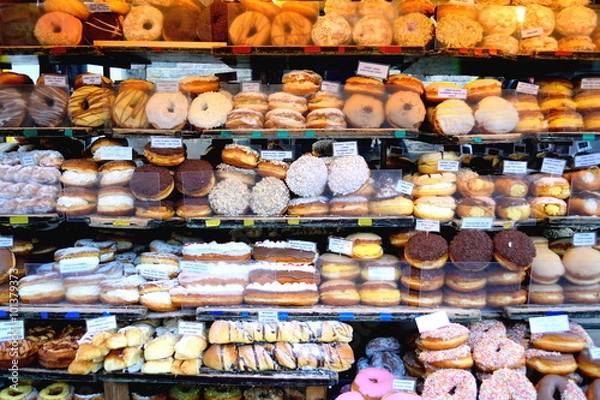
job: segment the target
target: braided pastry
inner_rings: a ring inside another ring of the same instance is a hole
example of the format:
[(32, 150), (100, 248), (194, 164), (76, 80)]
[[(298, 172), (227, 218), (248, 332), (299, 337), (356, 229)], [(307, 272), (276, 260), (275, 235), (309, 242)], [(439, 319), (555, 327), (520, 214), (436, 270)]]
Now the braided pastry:
[[(26, 339), (16, 341), (16, 345), (14, 347), (15, 341), (0, 342), (0, 368), (7, 369), (13, 366), (14, 361), (17, 361), (17, 366), (22, 367), (27, 366), (35, 361), (37, 357), (38, 347), (34, 342)], [(15, 354), (15, 348), (16, 350), (16, 357)]]

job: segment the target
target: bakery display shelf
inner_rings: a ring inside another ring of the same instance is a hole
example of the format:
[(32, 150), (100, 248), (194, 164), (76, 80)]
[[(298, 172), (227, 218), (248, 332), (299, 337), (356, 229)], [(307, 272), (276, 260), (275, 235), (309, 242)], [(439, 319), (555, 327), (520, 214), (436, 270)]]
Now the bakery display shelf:
[(56, 227), (62, 222), (58, 214), (40, 214), (18, 215), (12, 215), (8, 214), (0, 215), (0, 225), (4, 226), (35, 229), (47, 229)]
[(593, 141), (600, 140), (600, 133), (588, 132), (546, 132), (535, 135), (540, 142), (565, 142), (570, 144), (577, 141)]
[(185, 222), (184, 220), (176, 217), (165, 220), (157, 220), (132, 216), (112, 217), (96, 215), (92, 215), (87, 218), (87, 222), (90, 227), (105, 228), (130, 229), (152, 229), (160, 227), (179, 227), (184, 226)]
[(445, 311), (451, 321), (476, 321), (481, 319), (481, 311), (473, 309), (463, 309), (450, 307), (420, 308), (404, 306), (378, 307), (360, 305), (352, 306), (337, 306), (317, 305), (310, 307), (284, 307), (242, 305), (238, 306), (222, 306), (198, 307), (196, 319), (202, 321), (213, 321), (219, 319), (231, 319), (238, 320), (245, 319), (252, 320), (268, 318), (281, 321), (288, 320), (300, 321), (329, 320), (375, 322), (404, 321), (412, 321), (415, 317), (436, 312)]
[(392, 45), (388, 46), (318, 46), (314, 45), (300, 46), (244, 46), (228, 45), (228, 46), (213, 47), (213, 55), (218, 57), (229, 56), (241, 56), (245, 55), (260, 56), (302, 56), (313, 55), (317, 56), (346, 55), (353, 56), (390, 55), (413, 56), (424, 56), (433, 52), (421, 47), (404, 47)]
[[(215, 129), (202, 131), (201, 135), (211, 137), (218, 136), (227, 138), (231, 137), (238, 138), (249, 138), (253, 139), (264, 138), (335, 138), (354, 139), (363, 138), (367, 139), (378, 138), (419, 138), (419, 131), (414, 131), (401, 129), (387, 128), (365, 129), (353, 128), (344, 128), (342, 129), (299, 129), (291, 130), (273, 129), (251, 130), (221, 130)], [(190, 132), (190, 136), (198, 136), (199, 132)]]
[[(500, 220), (496, 219), (492, 220), (491, 227), (486, 224), (490, 220), (486, 218), (473, 218), (466, 222), (461, 219), (453, 219), (450, 225), (456, 229), (484, 229), (488, 231), (498, 231), (508, 229), (513, 229), (523, 227), (529, 227), (539, 225), (545, 225), (547, 220), (541, 219), (529, 219), (521, 221)], [(478, 223), (485, 224), (480, 227), (475, 225)], [(463, 227), (463, 223), (467, 225), (467, 227)]]
[(94, 46), (78, 45), (80, 46), (50, 46), (35, 45), (31, 46), (0, 46), (0, 55), (35, 55), (58, 56), (100, 56), (101, 54), (100, 50)]
[(526, 320), (532, 317), (548, 316), (553, 315), (567, 314), (571, 318), (586, 318), (600, 317), (600, 305), (596, 304), (571, 304), (551, 305), (523, 304), (525, 305), (505, 306), (503, 315), (507, 318), (513, 320)]
[[(18, 368), (18, 375), (19, 379), (27, 379), (49, 381), (87, 382), (97, 382), (98, 380), (96, 374), (81, 375), (74, 375), (69, 373), (67, 369), (50, 369), (37, 365), (21, 367)], [(0, 377), (5, 378), (11, 378), (11, 371), (7, 369), (0, 372)]]
[(453, 142), (460, 145), (463, 144), (470, 144), (515, 143), (521, 142), (524, 140), (535, 138), (535, 135), (518, 133), (507, 133), (505, 134), (473, 134), (457, 136), (454, 136), (451, 138)]
[(353, 217), (343, 216), (298, 217), (291, 216), (269, 217), (248, 216), (246, 217), (237, 217), (215, 216), (207, 218), (190, 219), (185, 223), (188, 228), (202, 229), (207, 228), (247, 228), (251, 227), (274, 228), (283, 228), (296, 226), (309, 227), (316, 227), (320, 228), (324, 226), (335, 227), (389, 227), (393, 228), (402, 227), (409, 227), (414, 225), (414, 218), (410, 216), (405, 217), (391, 216), (366, 215)]
[(249, 386), (270, 386), (289, 387), (312, 386), (332, 386), (338, 383), (338, 374), (332, 371), (316, 369), (312, 370), (261, 371), (255, 372), (220, 371), (204, 367), (201, 367), (198, 375), (189, 376), (161, 375), (122, 372), (100, 373), (98, 377), (99, 381), (114, 382), (143, 383), (178, 384), (209, 385), (229, 385), (233, 384)]
[(93, 136), (95, 132), (91, 128), (79, 127), (16, 127), (12, 128), (0, 128), (0, 137), (70, 137), (87, 138)]
[(541, 51), (535, 52), (531, 55), (527, 57), (537, 59), (568, 60), (588, 60), (592, 61), (600, 59), (600, 52), (588, 51), (570, 51), (559, 50), (555, 51)]
[[(147, 313), (147, 307), (139, 305), (131, 305), (115, 306), (104, 304), (81, 305), (66, 303), (60, 303), (43, 305), (19, 303), (17, 307), (19, 317), (42, 319), (77, 319), (94, 318), (103, 316), (114, 315), (119, 320), (129, 321), (143, 319)], [(9, 318), (11, 310), (15, 306), (4, 305), (0, 305), (0, 318)]]
[(480, 58), (492, 58), (498, 57), (511, 59), (516, 60), (518, 56), (504, 52), (499, 49), (489, 48), (441, 48), (436, 51), (436, 54), (446, 57), (457, 57)]
[(182, 131), (176, 130), (149, 129), (140, 129), (118, 128), (110, 128), (101, 130), (103, 135), (122, 138), (143, 137), (161, 136), (180, 137), (182, 136)]
[(547, 224), (551, 227), (559, 227), (582, 228), (579, 230), (591, 230), (600, 228), (600, 217), (586, 216), (566, 216), (562, 217), (552, 217), (547, 220)]
[(124, 52), (146, 52), (150, 51), (157, 52), (179, 52), (183, 51), (188, 52), (195, 52), (210, 53), (214, 49), (227, 46), (227, 42), (206, 42), (184, 41), (112, 41), (96, 40), (93, 45), (101, 50), (108, 49), (113, 52), (123, 51)]

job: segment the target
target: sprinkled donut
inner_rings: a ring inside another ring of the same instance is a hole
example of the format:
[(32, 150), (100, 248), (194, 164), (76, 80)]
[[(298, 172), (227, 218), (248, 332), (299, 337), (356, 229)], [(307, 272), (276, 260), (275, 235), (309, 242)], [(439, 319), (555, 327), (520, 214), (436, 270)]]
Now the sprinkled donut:
[(20, 91), (14, 88), (4, 88), (0, 90), (0, 127), (16, 127), (20, 126), (26, 116), (27, 106), (25, 101), (21, 95)]
[(585, 400), (586, 397), (582, 390), (578, 387), (576, 383), (565, 377), (557, 375), (546, 375), (539, 381), (535, 387), (537, 390), (537, 400), (551, 400), (555, 399), (555, 393), (559, 392), (561, 400)]
[(435, 371), (426, 378), (422, 394), (423, 399), (468, 400), (475, 400), (477, 397), (477, 390), (475, 377), (468, 371), (457, 369), (446, 369)]
[(469, 327), (470, 331), (469, 339), (467, 343), (469, 345), (473, 348), (480, 340), (493, 337), (506, 337), (506, 328), (503, 323), (497, 320), (489, 320), (485, 320), (472, 323)]
[(388, 393), (393, 391), (393, 387), (394, 375), (386, 370), (377, 368), (364, 368), (358, 372), (351, 385), (351, 390), (362, 394), (365, 399), (379, 399)]
[(328, 169), (324, 161), (320, 158), (309, 155), (303, 155), (292, 163), (288, 169), (286, 178), (286, 182), (290, 190), (297, 195), (303, 197), (315, 197), (322, 194), (327, 184), (328, 176)]
[(370, 176), (370, 170), (364, 158), (358, 155), (336, 157), (331, 164), (329, 170), (328, 185), (331, 191), (336, 195), (345, 195), (353, 193), (357, 191), (366, 183)]
[(514, 370), (504, 368), (495, 371), (490, 378), (483, 381), (480, 387), (479, 394), (479, 400), (536, 400), (537, 393), (531, 381), (524, 375)]
[(158, 129), (181, 129), (185, 124), (187, 120), (188, 108), (188, 99), (180, 92), (159, 92), (152, 95), (146, 104), (146, 113), (149, 123)]
[(462, 325), (457, 323), (450, 323), (448, 325), (421, 333), (419, 338), (421, 346), (429, 350), (442, 350), (456, 347), (463, 344), (467, 341), (469, 334), (469, 329)]
[(257, 215), (266, 216), (280, 215), (284, 213), (288, 206), (289, 200), (290, 199), (289, 190), (282, 180), (272, 177), (265, 177), (252, 188), (250, 202), (250, 207), (253, 213)]
[(63, 120), (67, 112), (67, 108), (68, 96), (66, 91), (59, 87), (42, 85), (38, 85), (34, 89), (30, 97), (28, 111), (33, 120), (37, 126), (46, 127), (51, 127), (58, 126)]
[(164, 18), (161, 11), (154, 7), (146, 5), (142, 5), (133, 8), (127, 15), (123, 23), (123, 33), (126, 40), (131, 41), (154, 41), (159, 40), (162, 36), (163, 24)]
[(503, 368), (515, 368), (525, 364), (525, 349), (519, 344), (507, 338), (491, 338), (479, 341), (475, 346), (473, 350), (473, 358), (476, 366), (482, 371), (489, 372)]
[(195, 129), (209, 129), (218, 127), (225, 124), (228, 113), (232, 110), (233, 106), (232, 102), (227, 97), (221, 93), (215, 92), (206, 92), (197, 96), (192, 102), (188, 111), (188, 119)]
[(470, 347), (466, 345), (461, 345), (454, 348), (443, 350), (427, 351), (429, 350), (417, 352), (418, 358), (423, 364), (427, 370), (435, 370), (440, 368), (459, 369), (467, 369), (473, 367), (473, 360)]
[(210, 192), (208, 197), (210, 206), (216, 214), (231, 216), (244, 215), (249, 207), (250, 195), (250, 191), (246, 185), (237, 179), (227, 179), (217, 183)]

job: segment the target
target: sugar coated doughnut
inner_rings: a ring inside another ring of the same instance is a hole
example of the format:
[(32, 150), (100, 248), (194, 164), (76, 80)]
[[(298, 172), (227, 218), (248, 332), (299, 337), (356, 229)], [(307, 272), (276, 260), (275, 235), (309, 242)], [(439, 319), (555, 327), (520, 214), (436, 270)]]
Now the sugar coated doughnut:
[(218, 92), (206, 92), (197, 96), (192, 102), (188, 111), (188, 119), (195, 129), (208, 129), (217, 127), (225, 124), (228, 113), (232, 110), (233, 106), (232, 102), (224, 95)]
[(271, 34), (271, 23), (266, 16), (256, 11), (247, 11), (235, 17), (229, 28), (229, 37), (233, 45), (256, 46), (261, 46), (266, 44), (269, 42)]
[(214, 186), (210, 192), (208, 197), (211, 208), (217, 214), (231, 216), (242, 215), (248, 210), (251, 194), (247, 185), (236, 179), (225, 179)]
[(385, 369), (373, 368), (365, 368), (360, 370), (351, 384), (351, 390), (361, 393), (366, 400), (372, 400), (381, 399), (386, 394), (393, 390), (394, 375)]
[(301, 197), (313, 197), (320, 196), (323, 192), (327, 184), (328, 176), (328, 169), (324, 161), (320, 158), (309, 155), (303, 155), (292, 163), (289, 167), (285, 181), (292, 192)]
[(336, 195), (345, 195), (353, 193), (359, 190), (367, 181), (370, 175), (370, 171), (368, 165), (363, 157), (358, 155), (336, 157), (329, 166), (329, 170), (328, 185), (331, 191)]
[(473, 350), (473, 358), (476, 366), (481, 370), (485, 372), (491, 372), (498, 369), (505, 368), (516, 368), (525, 364), (525, 349), (519, 344), (507, 338), (491, 338), (482, 340), (476, 344)]
[(360, 19), (358, 23), (354, 27), (352, 31), (352, 36), (353, 40), (357, 45), (370, 46), (383, 46), (390, 45), (393, 39), (392, 26), (390, 22), (386, 17), (375, 15), (369, 15)]
[(123, 21), (123, 33), (126, 40), (131, 41), (153, 41), (160, 40), (162, 36), (164, 18), (162, 12), (157, 8), (147, 5), (143, 5), (132, 8)]
[(537, 392), (528, 377), (515, 370), (504, 368), (495, 371), (490, 378), (484, 380), (480, 386), (479, 395), (479, 400), (536, 400), (537, 396)]
[(53, 11), (42, 15), (36, 22), (34, 30), (34, 34), (37, 39), (42, 45), (61, 46), (74, 46), (79, 44), (82, 40), (83, 26), (82, 22), (77, 18), (65, 12), (59, 11)]
[(425, 380), (422, 396), (425, 399), (468, 400), (475, 400), (477, 397), (477, 387), (475, 377), (468, 371), (457, 369), (445, 369), (432, 372)]
[(289, 190), (283, 181), (274, 177), (265, 177), (252, 188), (250, 202), (250, 207), (253, 213), (257, 215), (266, 216), (280, 215), (284, 213), (288, 206), (290, 196), (289, 194)]
[(187, 120), (188, 110), (188, 99), (180, 92), (159, 92), (152, 95), (146, 104), (146, 113), (149, 123), (158, 129), (181, 129), (185, 124)]
[(329, 14), (319, 18), (312, 28), (311, 36), (314, 43), (319, 46), (335, 46), (349, 44), (352, 38), (352, 28), (346, 19), (339, 15), (333, 14)]
[[(399, 46), (414, 47), (424, 47), (434, 38), (434, 25), (433, 21), (422, 13), (413, 12), (406, 14), (400, 16), (393, 21), (392, 29), (393, 35), (393, 42)], [(418, 2), (418, 0), (412, 0)]]

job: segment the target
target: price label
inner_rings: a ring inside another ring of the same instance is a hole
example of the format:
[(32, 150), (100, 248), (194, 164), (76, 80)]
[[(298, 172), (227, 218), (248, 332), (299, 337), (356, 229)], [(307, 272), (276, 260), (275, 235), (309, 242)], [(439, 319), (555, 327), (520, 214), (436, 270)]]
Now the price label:
[(568, 315), (559, 315), (557, 316), (535, 317), (529, 318), (530, 332), (533, 334), (541, 333), (558, 332), (570, 331)]
[(169, 279), (167, 272), (155, 268), (147, 267), (140, 267), (142, 268), (138, 268), (138, 274), (143, 277), (148, 279), (157, 280), (164, 280)]
[(67, 81), (66, 76), (50, 75), (44, 75), (43, 78), (44, 84), (48, 86), (59, 86), (63, 87), (67, 86)]
[(340, 89), (340, 84), (336, 82), (327, 81), (323, 81), (321, 84), (321, 90), (332, 93), (336, 94), (339, 93)]
[(393, 382), (393, 389), (395, 390), (414, 393), (415, 392), (416, 384), (416, 379), (404, 378), (400, 379), (394, 379)]
[(333, 156), (335, 157), (351, 155), (358, 155), (358, 149), (357, 142), (351, 142), (337, 142), (333, 143)]
[(412, 195), (414, 188), (414, 184), (410, 182), (403, 180), (399, 180), (396, 186), (396, 191), (402, 194), (409, 195), (407, 196), (412, 196)]
[(258, 314), (258, 320), (263, 323), (275, 323), (279, 322), (279, 318), (278, 313), (277, 311), (267, 310), (263, 311), (259, 311)]
[(37, 164), (35, 158), (31, 155), (26, 154), (18, 157), (22, 166), (36, 166)]
[(515, 90), (519, 93), (529, 94), (532, 95), (537, 96), (539, 92), (539, 86), (540, 85), (523, 82), (518, 82)]
[(581, 89), (600, 89), (600, 78), (582, 78), (580, 84)]
[(89, 3), (87, 2), (83, 4), (85, 4), (89, 12), (93, 13), (102, 12), (111, 12), (111, 10), (109, 4), (105, 3)]
[(88, 333), (96, 333), (109, 330), (113, 330), (117, 328), (116, 316), (112, 315), (110, 316), (100, 317), (86, 320), (86, 327)]
[(447, 313), (444, 311), (440, 311), (414, 318), (419, 332), (422, 333), (443, 327), (449, 325), (450, 323)]
[(102, 161), (121, 160), (132, 160), (133, 156), (132, 147), (110, 146), (100, 147), (100, 158)]
[(180, 262), (179, 266), (181, 271), (185, 271), (201, 273), (207, 273), (209, 270), (209, 266), (205, 263), (193, 261), (180, 261)]
[(22, 340), (25, 336), (24, 321), (21, 320), (17, 321), (0, 321), (0, 342), (4, 342), (16, 340)]
[(521, 30), (521, 38), (523, 39), (533, 37), (540, 36), (544, 34), (544, 31), (542, 27), (537, 27), (533, 28), (525, 29)]
[(392, 267), (384, 267), (369, 267), (367, 270), (368, 276), (368, 280), (395, 281), (395, 269)]
[(314, 242), (299, 240), (288, 240), (287, 242), (290, 248), (292, 249), (311, 252), (316, 252), (317, 250), (317, 244)]
[(461, 224), (462, 229), (491, 229), (493, 224), (493, 218), (484, 218), (468, 217), (464, 217)]
[(180, 320), (178, 323), (178, 335), (205, 336), (205, 324), (202, 322), (198, 322), (184, 321)]
[(179, 90), (179, 82), (177, 81), (159, 81), (161, 82), (156, 82), (155, 86), (157, 92), (178, 92)]
[(333, 237), (329, 237), (328, 242), (328, 250), (332, 252), (351, 256), (353, 253), (353, 245), (354, 245), (353, 241), (341, 238)]
[(562, 175), (564, 171), (566, 164), (566, 160), (553, 158), (544, 158), (542, 163), (541, 172), (544, 173), (554, 174), (558, 175)]
[(440, 98), (453, 99), (461, 99), (465, 100), (467, 97), (467, 89), (453, 88), (440, 88), (438, 91), (438, 95)]
[(12, 236), (0, 236), (0, 247), (6, 248), (10, 248), (13, 247), (14, 241)]
[(594, 154), (589, 154), (576, 156), (574, 157), (574, 161), (575, 167), (579, 167), (596, 166), (600, 163), (600, 153), (592, 153)]
[(589, 351), (591, 359), (595, 360), (600, 359), (600, 348), (596, 347), (592, 348), (590, 348)]
[(179, 148), (183, 147), (183, 143), (181, 138), (156, 137), (152, 137), (151, 140), (151, 147), (154, 148)]
[(359, 61), (358, 63), (357, 74), (363, 76), (384, 79), (388, 77), (389, 73), (390, 66), (388, 65)]
[(574, 246), (595, 246), (596, 244), (596, 236), (597, 238), (596, 232), (578, 232), (573, 234), (572, 242)]
[(460, 151), (461, 155), (466, 154), (472, 155), (473, 153), (473, 149), (471, 144), (463, 144), (462, 146), (461, 144)]
[(516, 161), (504, 160), (503, 165), (503, 174), (526, 174), (527, 172), (527, 162), (523, 161)]
[(415, 226), (415, 230), (419, 231), (438, 232), (440, 231), (440, 221), (434, 220), (417, 219), (416, 222)]
[(69, 263), (68, 260), (70, 259), (64, 259), (59, 262), (59, 269), (61, 274), (73, 274), (85, 272), (89, 272), (90, 268), (90, 264), (78, 262)]
[(277, 160), (281, 161), (287, 159), (291, 159), (293, 158), (292, 151), (267, 150), (263, 150), (260, 152), (261, 158), (262, 158), (266, 160)]
[(457, 172), (458, 171), (460, 166), (460, 162), (459, 161), (447, 160), (442, 160), (438, 161), (438, 170), (441, 171)]
[(82, 80), (84, 85), (101, 85), (102, 83), (102, 78), (100, 75), (96, 74), (90, 74), (88, 75), (83, 75)]
[(241, 91), (244, 92), (259, 92), (260, 90), (260, 82), (242, 82), (241, 85)]

